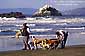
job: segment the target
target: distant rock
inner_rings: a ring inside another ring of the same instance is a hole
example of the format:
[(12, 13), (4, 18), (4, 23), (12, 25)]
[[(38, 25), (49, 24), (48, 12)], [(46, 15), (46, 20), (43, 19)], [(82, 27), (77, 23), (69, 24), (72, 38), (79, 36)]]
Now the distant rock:
[(4, 13), (15, 12), (21, 12), (25, 15), (33, 15), (34, 13), (37, 9), (31, 8), (8, 8), (6, 9), (0, 9), (0, 14)]
[(26, 16), (21, 12), (10, 12), (8, 13), (4, 13), (0, 14), (0, 17), (5, 18), (3, 17), (10, 18), (12, 17), (17, 18), (25, 18)]
[(38, 11), (33, 14), (33, 16), (62, 16), (62, 15), (59, 11), (52, 7), (48, 5), (46, 5), (44, 6), (38, 10)]

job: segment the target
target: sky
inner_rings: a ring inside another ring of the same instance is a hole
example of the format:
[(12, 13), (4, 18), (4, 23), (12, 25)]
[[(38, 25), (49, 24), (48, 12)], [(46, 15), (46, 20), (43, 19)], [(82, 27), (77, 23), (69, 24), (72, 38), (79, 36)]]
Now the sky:
[(85, 6), (85, 0), (4, 0), (0, 0), (0, 8), (36, 8), (37, 9), (41, 7), (47, 3), (47, 1), (49, 1), (48, 5), (49, 4), (52, 5), (54, 8), (62, 10), (67, 10), (68, 8), (68, 10), (72, 9), (85, 7), (84, 4)]
[(46, 0), (0, 0), (0, 8), (40, 8), (38, 7), (42, 6), (43, 3), (44, 5)]

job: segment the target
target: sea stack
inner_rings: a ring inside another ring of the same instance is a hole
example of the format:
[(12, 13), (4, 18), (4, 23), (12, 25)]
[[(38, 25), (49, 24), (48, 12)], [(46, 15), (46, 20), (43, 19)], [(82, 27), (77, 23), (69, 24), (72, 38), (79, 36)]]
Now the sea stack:
[(33, 15), (34, 16), (62, 16), (62, 15), (59, 11), (52, 7), (48, 5), (45, 5), (39, 9), (38, 8), (38, 12), (37, 10)]

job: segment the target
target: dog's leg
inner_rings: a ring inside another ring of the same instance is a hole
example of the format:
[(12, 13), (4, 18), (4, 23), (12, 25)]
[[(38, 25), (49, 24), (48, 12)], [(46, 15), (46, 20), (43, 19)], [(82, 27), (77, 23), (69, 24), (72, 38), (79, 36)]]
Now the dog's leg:
[(58, 45), (60, 44), (54, 44), (54, 48), (55, 50), (58, 49)]
[(37, 44), (38, 43), (34, 42), (35, 51), (37, 48)]

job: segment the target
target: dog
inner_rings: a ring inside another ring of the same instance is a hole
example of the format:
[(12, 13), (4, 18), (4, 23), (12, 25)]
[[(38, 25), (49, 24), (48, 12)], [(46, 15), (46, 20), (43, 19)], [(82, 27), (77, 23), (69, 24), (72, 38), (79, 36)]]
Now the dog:
[(21, 35), (21, 30), (20, 30), (18, 31), (17, 31), (15, 36), (17, 40), (18, 38), (19, 40), (19, 36)]
[(42, 41), (42, 44), (43, 48), (50, 49), (56, 49), (61, 41), (60, 39), (46, 39)]
[(35, 49), (38, 49), (38, 45), (39, 46), (43, 47), (42, 43), (44, 39), (45, 40), (47, 38), (38, 38), (34, 36), (32, 38), (32, 41), (34, 44)]

